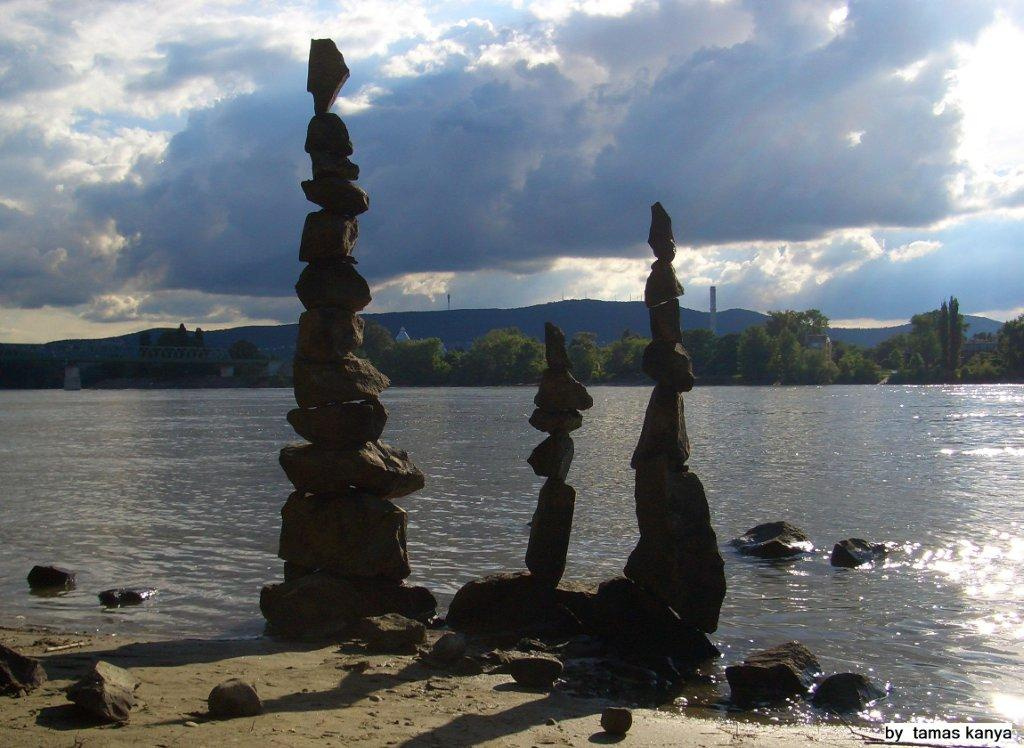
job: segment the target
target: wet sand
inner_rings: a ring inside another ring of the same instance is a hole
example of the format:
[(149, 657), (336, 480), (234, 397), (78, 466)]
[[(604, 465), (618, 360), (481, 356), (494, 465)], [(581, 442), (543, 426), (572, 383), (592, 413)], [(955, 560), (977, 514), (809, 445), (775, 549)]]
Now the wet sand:
[[(456, 677), (426, 665), (413, 655), (369, 655), (357, 644), (336, 645), (283, 643), (269, 639), (153, 641), (61, 633), (41, 628), (0, 628), (0, 642), (42, 660), (50, 681), (21, 698), (0, 697), (0, 746), (202, 745), (221, 744), (283, 746), (325, 745), (410, 746), (555, 746), (617, 743), (640, 746), (830, 745), (851, 746), (865, 742), (848, 729), (831, 726), (763, 726), (718, 719), (694, 719), (647, 709), (633, 709), (634, 725), (622, 740), (601, 731), (600, 712), (613, 701), (580, 698), (558, 690), (545, 692), (522, 689), (506, 673)], [(62, 692), (98, 658), (131, 670), (141, 682), (129, 725), (98, 725), (83, 719)], [(254, 683), (266, 708), (262, 716), (220, 721), (207, 718), (206, 699), (212, 687), (233, 676)], [(84, 645), (50, 652), (45, 650), (80, 643)]]

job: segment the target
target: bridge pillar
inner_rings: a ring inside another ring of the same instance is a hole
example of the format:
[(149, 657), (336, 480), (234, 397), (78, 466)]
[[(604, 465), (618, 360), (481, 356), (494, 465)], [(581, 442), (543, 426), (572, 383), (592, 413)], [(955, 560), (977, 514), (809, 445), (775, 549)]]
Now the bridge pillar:
[(79, 366), (72, 364), (65, 365), (64, 380), (64, 390), (71, 391), (77, 391), (81, 389), (81, 380)]
[(230, 364), (224, 364), (220, 366), (220, 376), (223, 378), (229, 378), (234, 376), (234, 366)]

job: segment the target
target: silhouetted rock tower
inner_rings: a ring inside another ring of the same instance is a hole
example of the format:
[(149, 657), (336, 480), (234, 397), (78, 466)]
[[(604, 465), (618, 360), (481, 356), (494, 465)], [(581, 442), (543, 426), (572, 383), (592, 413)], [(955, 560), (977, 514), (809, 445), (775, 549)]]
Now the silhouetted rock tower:
[(406, 550), (407, 513), (390, 501), (423, 488), (425, 478), (404, 452), (379, 442), (388, 414), (378, 398), (391, 382), (369, 362), (353, 354), (362, 345), (364, 321), (356, 315), (372, 301), (367, 281), (356, 271), (353, 253), (358, 234), (357, 216), (369, 208), (367, 193), (352, 183), (360, 168), (349, 159), (354, 150), (346, 126), (339, 116), (329, 111), (350, 72), (332, 39), (311, 39), (307, 89), (313, 96), (315, 113), (308, 126), (305, 148), (311, 159), (313, 179), (301, 183), (307, 199), (323, 208), (307, 215), (302, 233), (298, 258), (307, 264), (296, 284), (296, 293), (306, 310), (300, 317), (294, 368), (294, 392), (298, 407), (287, 414), (288, 422), (307, 442), (283, 447), (279, 461), (295, 489), (283, 507), (279, 555), (285, 562), (284, 583), (265, 585), (261, 595), (261, 609), (273, 631), (286, 635), (311, 636), (339, 633), (361, 617), (397, 612), (420, 620), (433, 616), (437, 603), (426, 588), (404, 586), (402, 581), (411, 573)]

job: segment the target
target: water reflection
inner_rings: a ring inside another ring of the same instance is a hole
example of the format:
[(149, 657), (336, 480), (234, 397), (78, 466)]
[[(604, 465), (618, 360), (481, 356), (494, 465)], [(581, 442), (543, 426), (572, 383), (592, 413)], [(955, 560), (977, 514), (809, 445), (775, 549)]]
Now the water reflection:
[[(731, 663), (753, 649), (799, 638), (819, 655), (827, 671), (858, 670), (892, 686), (892, 695), (874, 709), (875, 717), (1020, 718), (1024, 666), (1024, 517), (1021, 457), (1024, 452), (1024, 387), (976, 387), (704, 388), (688, 398), (687, 412), (694, 443), (693, 468), (705, 482), (726, 561), (729, 592), (716, 638)], [(257, 606), (259, 585), (281, 574), (275, 554), (280, 509), (290, 489), (275, 460), (280, 445), (295, 439), (282, 417), (291, 404), (289, 391), (0, 392), (0, 472), (5, 490), (0, 508), (0, 591), (5, 601), (4, 617), (68, 627), (165, 634), (255, 634), (262, 628)], [(539, 438), (527, 424), (534, 389), (389, 389), (388, 440), (408, 449), (428, 477), (427, 489), (400, 502), (409, 512), (413, 580), (437, 591), (443, 603), (470, 577), (521, 566), (540, 481), (524, 461)], [(595, 406), (579, 432), (570, 480), (579, 492), (567, 575), (587, 580), (617, 575), (636, 538), (629, 459), (650, 389), (594, 387)], [(739, 558), (723, 543), (759, 522), (789, 519), (809, 532), (818, 550), (793, 562), (776, 565)], [(852, 536), (896, 544), (886, 561), (872, 569), (833, 569), (827, 562), (833, 542)], [(79, 571), (79, 588), (56, 598), (32, 597), (23, 581), (29, 566), (52, 561)], [(156, 586), (161, 594), (141, 608), (104, 611), (94, 596), (99, 589), (130, 584)], [(714, 685), (689, 695), (691, 704), (713, 702), (722, 692)], [(709, 672), (720, 680), (721, 663)]]

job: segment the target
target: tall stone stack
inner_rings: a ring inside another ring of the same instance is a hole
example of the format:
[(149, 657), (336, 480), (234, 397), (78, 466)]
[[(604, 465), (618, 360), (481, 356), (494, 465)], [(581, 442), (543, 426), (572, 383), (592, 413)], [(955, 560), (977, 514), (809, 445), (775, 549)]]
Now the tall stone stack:
[(723, 562), (711, 523), (707, 500), (701, 480), (686, 467), (691, 452), (685, 424), (683, 393), (691, 390), (694, 382), (690, 357), (682, 345), (679, 300), (683, 290), (674, 273), (675, 246), (671, 220), (659, 202), (651, 206), (652, 218), (648, 242), (656, 257), (645, 287), (645, 303), (649, 310), (652, 340), (643, 353), (642, 368), (656, 383), (648, 405), (639, 441), (630, 462), (635, 472), (635, 496), (640, 538), (625, 567), (625, 576), (672, 608), (684, 621), (707, 633), (715, 631), (726, 589)]
[(351, 181), (358, 178), (359, 167), (349, 159), (354, 150), (345, 123), (330, 109), (350, 73), (332, 39), (311, 39), (307, 88), (314, 98), (314, 115), (308, 125), (305, 149), (311, 158), (313, 179), (301, 183), (306, 198), (322, 208), (307, 215), (300, 240), (299, 260), (306, 263), (295, 289), (306, 311), (300, 316), (294, 371), (294, 393), (298, 407), (287, 414), (288, 422), (306, 442), (283, 447), (279, 462), (295, 488), (283, 508), (279, 555), (284, 561), (284, 583), (264, 586), (260, 606), (272, 630), (287, 635), (320, 635), (340, 632), (360, 618), (394, 611), (422, 620), (434, 613), (437, 603), (427, 589), (405, 586), (402, 581), (411, 573), (406, 548), (407, 515), (391, 501), (423, 488), (425, 478), (404, 452), (379, 441), (389, 415), (378, 398), (391, 382), (368, 361), (353, 354), (362, 344), (364, 322), (357, 314), (372, 301), (368, 283), (357, 271), (353, 253), (358, 233), (357, 216), (368, 209), (368, 195)]
[(534, 449), (528, 460), (536, 475), (546, 478), (533, 519), (526, 558), (527, 567), (535, 579), (554, 589), (564, 573), (576, 496), (574, 488), (565, 482), (574, 454), (574, 443), (569, 434), (583, 424), (580, 411), (593, 407), (593, 401), (585, 387), (573, 377), (562, 330), (548, 321), (545, 325), (545, 353), (547, 366), (534, 401), (537, 407), (530, 420), (532, 426), (550, 435)]

